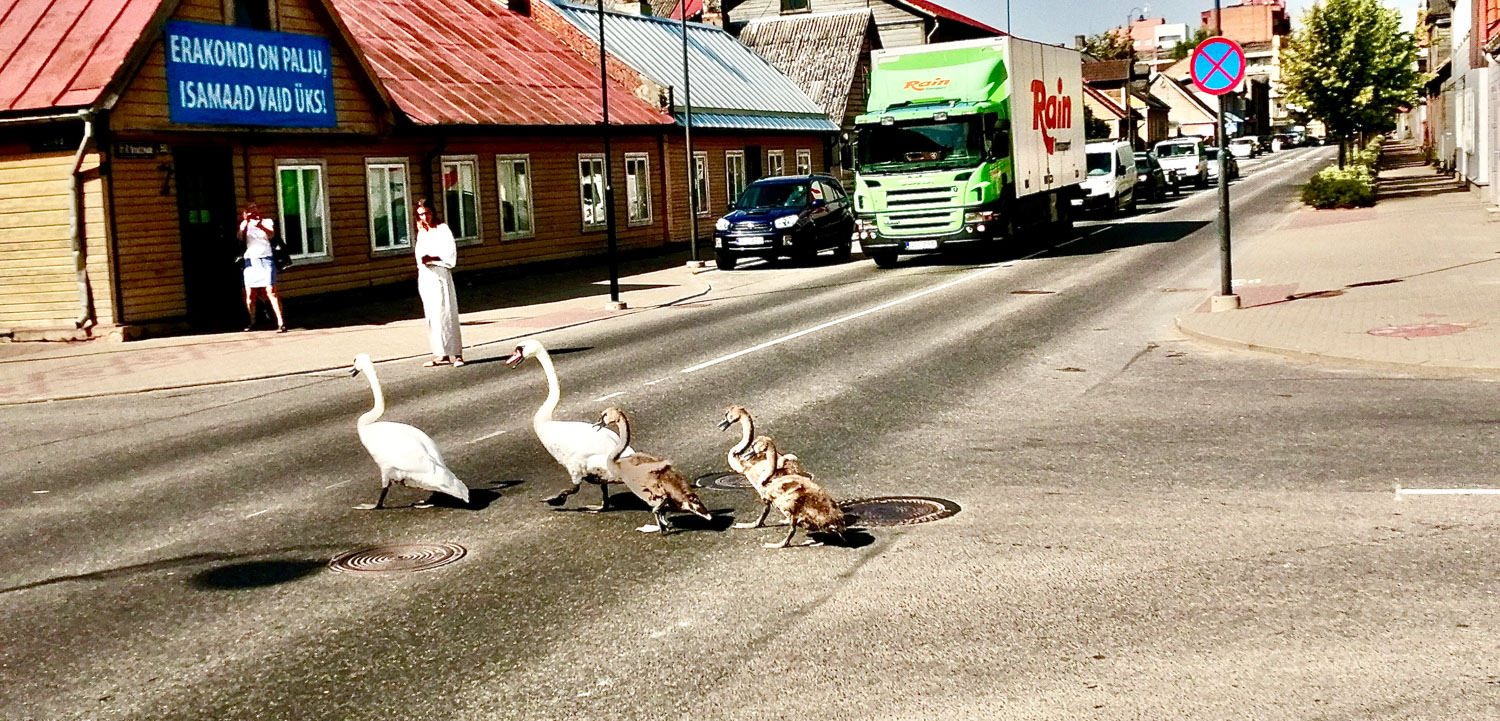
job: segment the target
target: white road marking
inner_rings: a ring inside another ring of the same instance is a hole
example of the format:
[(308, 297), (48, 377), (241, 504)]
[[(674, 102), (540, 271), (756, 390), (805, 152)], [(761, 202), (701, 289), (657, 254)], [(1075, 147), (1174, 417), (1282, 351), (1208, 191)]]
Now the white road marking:
[(502, 435), (508, 432), (507, 430), (500, 430), (466, 442), (465, 445), (476, 443)]
[(270, 509), (265, 509), (248, 515), (244, 518), (248, 519), (267, 513)]
[[(692, 373), (731, 360), (831, 327), (887, 309), (978, 278), (1005, 267), (1001, 265), (996, 265), (943, 284), (918, 292), (911, 295), (799, 331), (708, 361), (681, 370), (680, 373)], [(1030, 258), (1050, 250), (1050, 248), (1025, 257)]]
[(1500, 488), (1444, 488), (1414, 489), (1396, 488), (1396, 495), (1500, 495)]
[(666, 378), (657, 379), (652, 381), (647, 382), (643, 385), (649, 386), (657, 384), (668, 379)]
[(325, 485), (325, 489), (330, 489), (339, 487), (351, 483), (352, 479), (340, 482), (326, 486)]
[(601, 402), (606, 401), (613, 398), (625, 395), (626, 392), (617, 392), (610, 394), (594, 399), (593, 403), (594, 402)]

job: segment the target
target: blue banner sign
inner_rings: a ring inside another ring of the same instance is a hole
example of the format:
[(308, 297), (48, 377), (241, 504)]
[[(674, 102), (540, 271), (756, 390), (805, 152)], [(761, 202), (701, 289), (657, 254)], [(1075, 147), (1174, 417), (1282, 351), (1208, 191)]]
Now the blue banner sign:
[(253, 30), (231, 26), (173, 20), (166, 26), (165, 45), (170, 118), (173, 123), (188, 124), (323, 128), (336, 127), (333, 91), (330, 42), (325, 37)]

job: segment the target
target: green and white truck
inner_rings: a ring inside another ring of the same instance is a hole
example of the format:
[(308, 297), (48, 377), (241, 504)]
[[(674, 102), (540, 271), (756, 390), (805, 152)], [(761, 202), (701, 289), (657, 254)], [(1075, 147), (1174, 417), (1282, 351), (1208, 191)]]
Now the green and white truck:
[(1070, 206), (1086, 176), (1083, 91), (1080, 54), (1075, 50), (1007, 37), (874, 51), (867, 112), (855, 119), (855, 238), (878, 267), (891, 267), (901, 253), (929, 253), (957, 247), (1009, 241), (1025, 228), (1043, 226), (1070, 228)]

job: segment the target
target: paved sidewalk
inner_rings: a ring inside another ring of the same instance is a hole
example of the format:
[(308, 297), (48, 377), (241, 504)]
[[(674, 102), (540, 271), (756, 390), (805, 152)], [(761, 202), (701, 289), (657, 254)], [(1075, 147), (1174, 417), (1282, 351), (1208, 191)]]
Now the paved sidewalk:
[[(414, 282), (406, 294), (395, 288), (387, 297), (356, 305), (297, 308), (295, 298), (288, 305), (289, 332), (260, 331), (181, 336), (121, 343), (98, 340), (81, 343), (0, 343), (0, 405), (108, 395), (274, 377), (347, 367), (356, 353), (368, 353), (376, 362), (430, 356)], [(686, 252), (625, 263), (620, 274), (621, 298), (629, 307), (620, 311), (607, 310), (608, 291), (605, 270), (594, 260), (575, 268), (475, 283), (458, 276), (461, 316), (466, 360), (510, 352), (509, 346), (483, 347), (541, 332), (623, 316), (705, 295), (713, 289), (707, 278), (727, 275), (685, 267)]]
[(1242, 299), (1242, 310), (1210, 314), (1207, 303), (1177, 319), (1179, 329), (1191, 336), (1235, 347), (1348, 364), (1472, 374), (1500, 374), (1500, 225), (1488, 223), (1482, 198), (1421, 162), (1415, 148), (1393, 143), (1387, 150), (1378, 203), (1372, 208), (1345, 210), (1297, 210), (1272, 231), (1235, 247), (1235, 289)]

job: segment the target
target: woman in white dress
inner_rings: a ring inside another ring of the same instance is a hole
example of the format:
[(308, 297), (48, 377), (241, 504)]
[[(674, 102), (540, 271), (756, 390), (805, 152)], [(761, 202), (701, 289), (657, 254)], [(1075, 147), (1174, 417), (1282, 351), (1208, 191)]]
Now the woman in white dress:
[(244, 243), (243, 266), (244, 299), (249, 319), (244, 331), (248, 332), (254, 329), (257, 312), (256, 306), (257, 296), (263, 294), (274, 312), (279, 332), (286, 333), (286, 328), (280, 302), (275, 289), (275, 268), (272, 241), (276, 229), (272, 219), (262, 217), (256, 204), (250, 202), (241, 213), (237, 236)]
[(455, 286), (452, 277), (452, 270), (456, 265), (457, 250), (454, 238), (448, 226), (438, 221), (428, 200), (424, 198), (417, 202), (415, 210), (417, 231), (414, 249), (418, 267), (418, 290), (423, 306), (433, 359), (423, 365), (430, 367), (446, 365), (464, 366)]

